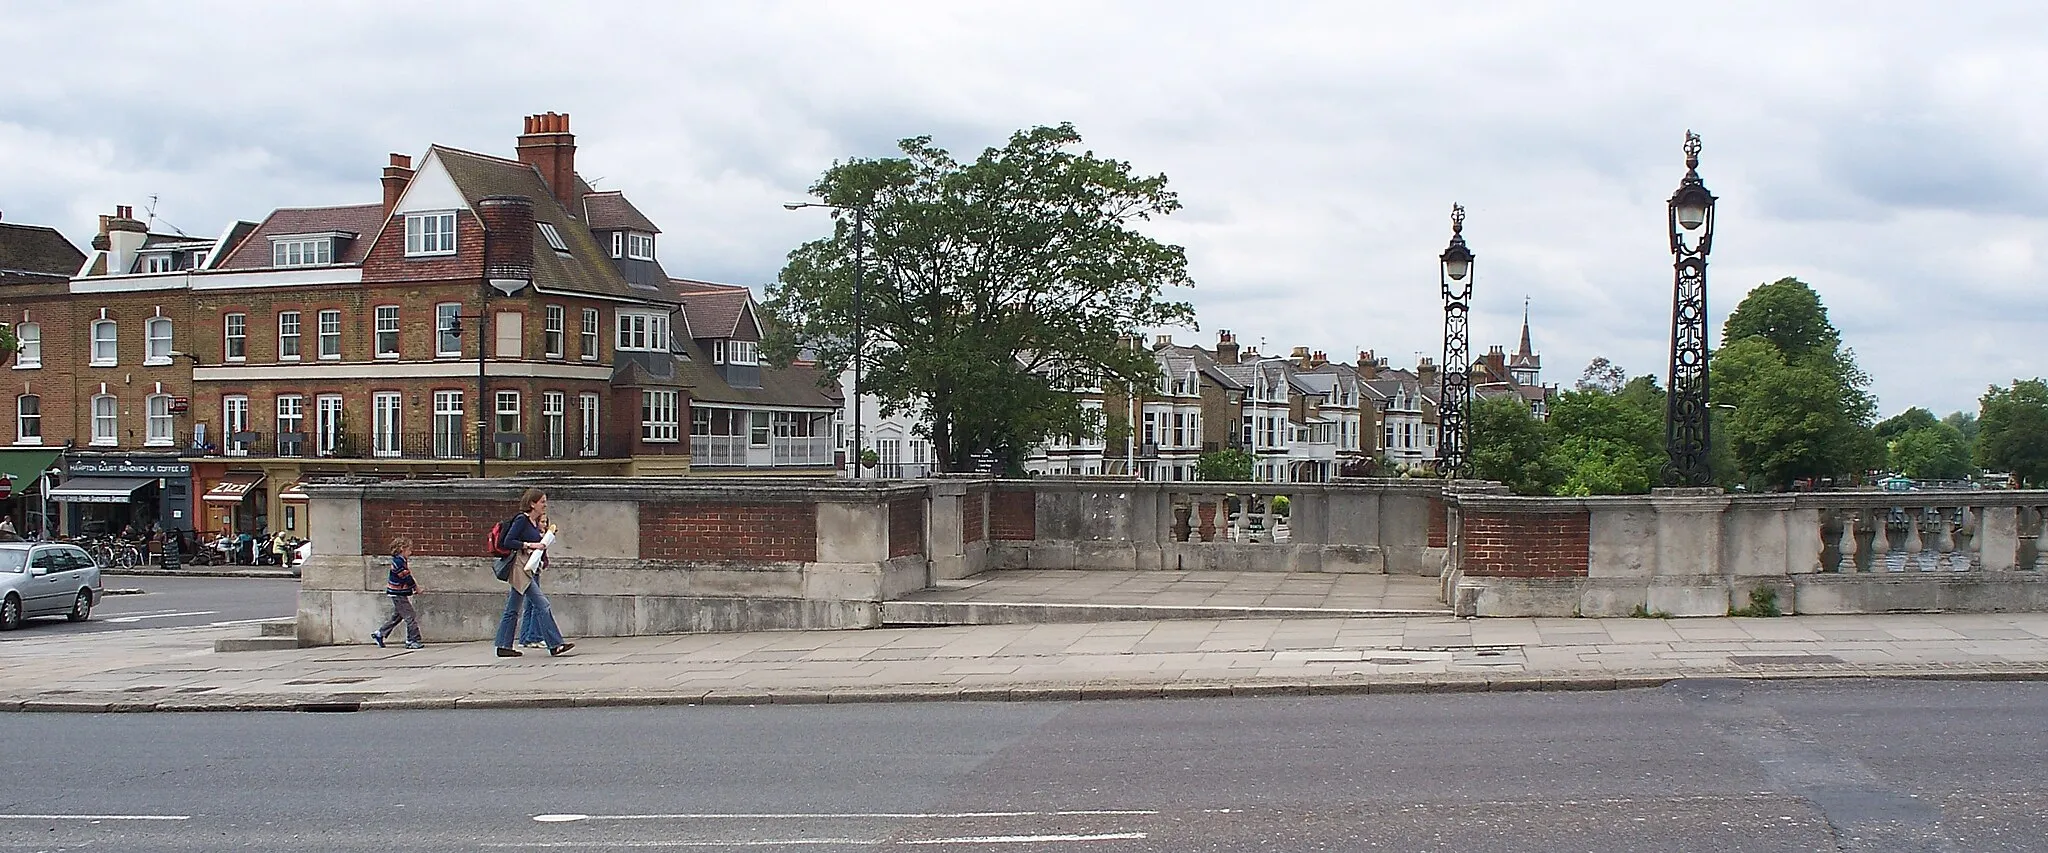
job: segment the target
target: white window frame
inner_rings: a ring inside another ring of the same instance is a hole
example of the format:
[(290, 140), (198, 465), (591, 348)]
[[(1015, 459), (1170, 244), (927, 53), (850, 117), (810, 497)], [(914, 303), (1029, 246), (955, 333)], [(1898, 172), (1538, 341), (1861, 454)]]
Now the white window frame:
[(173, 416), (170, 410), (172, 397), (166, 394), (154, 394), (146, 397), (146, 435), (145, 446), (154, 447), (171, 446), (174, 442)]
[(159, 366), (171, 364), (172, 359), (170, 354), (173, 350), (173, 325), (170, 317), (150, 317), (145, 323), (145, 356), (144, 365), (149, 366)]
[(622, 258), (624, 254), (624, 232), (620, 231), (613, 231), (612, 236), (611, 258)]
[(233, 362), (242, 362), (247, 360), (247, 314), (239, 312), (230, 312), (223, 315), (224, 361)]
[(628, 259), (652, 261), (655, 257), (654, 250), (654, 235), (642, 232), (626, 232), (625, 247), (625, 254)]
[(281, 362), (295, 362), (300, 360), (302, 355), (302, 313), (298, 311), (280, 311), (277, 316), (278, 343), (277, 348), (277, 360)]
[(248, 456), (248, 448), (234, 440), (235, 435), (242, 432), (250, 431), (251, 406), (249, 396), (239, 395), (225, 395), (222, 400), (222, 433), (221, 438), (224, 455), (231, 456)]
[(721, 365), (726, 363), (727, 357), (727, 340), (722, 338), (713, 340), (711, 348), (712, 362), (715, 365)]
[(565, 309), (559, 305), (547, 305), (544, 309), (544, 357), (558, 359), (565, 358)]
[(323, 394), (315, 397), (315, 454), (321, 456), (330, 455), (337, 451), (341, 438), (340, 427), (344, 417), (343, 396), (336, 394)]
[[(396, 359), (400, 357), (400, 309), (398, 305), (381, 305), (373, 307), (373, 348), (375, 357), (382, 359)], [(387, 334), (390, 346), (386, 348)]]
[(544, 458), (562, 458), (566, 441), (565, 393), (558, 391), (543, 391), (541, 403), (541, 415), (544, 439)]
[(110, 319), (100, 319), (92, 322), (90, 326), (90, 366), (101, 367), (117, 366), (118, 362), (118, 328), (116, 322)]
[[(509, 433), (521, 433), (522, 400), (520, 391), (514, 390), (497, 390), (495, 394), (494, 412), (496, 416), (494, 423), (494, 432)], [(510, 428), (506, 428), (509, 422)]]
[(581, 313), (582, 325), (580, 332), (580, 359), (593, 362), (599, 358), (600, 340), (600, 312), (595, 308), (584, 308)]
[(334, 242), (332, 238), (307, 238), (309, 239), (273, 240), (273, 267), (289, 267), (310, 266), (331, 264)]
[[(17, 397), (17, 433), (16, 444), (25, 444), (40, 445), (42, 441), (40, 402), (40, 394), (24, 394)], [(34, 401), (33, 406), (34, 412), (29, 412), (27, 401)]]
[(601, 441), (600, 406), (599, 394), (591, 393), (579, 394), (579, 427), (580, 433), (579, 456), (597, 457)]
[(768, 447), (772, 439), (772, 426), (771, 413), (766, 411), (751, 411), (748, 419), (749, 433), (749, 443), (751, 447)]
[(42, 338), (40, 324), (32, 322), (23, 322), (13, 327), (19, 344), (15, 357), (14, 369), (39, 369), (42, 365)]
[(91, 436), (90, 445), (95, 446), (118, 446), (118, 399), (112, 395), (101, 394), (91, 397)]
[(570, 254), (570, 250), (566, 245), (560, 233), (552, 223), (544, 222), (536, 222), (538, 227), (548, 245), (555, 251), (564, 255)]
[(143, 256), (143, 272), (147, 274), (165, 273), (175, 271), (175, 257), (170, 253), (151, 253)]
[(678, 416), (678, 392), (671, 390), (642, 390), (641, 437), (644, 442), (657, 443), (674, 443), (680, 440), (680, 428)]
[[(287, 433), (304, 434), (305, 397), (299, 394), (280, 394), (275, 397), (275, 432), (280, 437)], [(281, 440), (276, 443), (278, 456), (300, 455), (304, 454), (304, 445), (300, 444), (296, 454), (286, 454), (286, 445)]]
[(454, 255), (457, 251), (457, 235), (456, 212), (451, 210), (407, 214), (405, 222), (406, 237), (404, 253), (406, 257), (426, 257)]
[(618, 311), (616, 317), (615, 350), (669, 352), (668, 318), (666, 314), (635, 311)]
[(758, 342), (734, 340), (729, 342), (726, 356), (728, 363), (736, 365), (759, 365), (759, 347)]
[(373, 456), (391, 458), (400, 456), (402, 452), (402, 418), (403, 400), (400, 392), (390, 391), (373, 392), (372, 403), (372, 430)]
[(460, 450), (456, 449), (469, 432), (464, 391), (458, 390), (436, 390), (433, 394), (433, 423), (434, 455), (445, 458), (467, 455), (466, 448)]
[(462, 309), (461, 303), (444, 303), (435, 304), (435, 354), (436, 358), (454, 357), (459, 358), (462, 354), (461, 335), (451, 330), (460, 327), (456, 324)]
[(316, 333), (318, 337), (318, 346), (317, 357), (322, 360), (338, 360), (342, 358), (342, 346), (341, 333), (342, 311), (333, 309), (326, 309), (318, 312), (316, 316)]

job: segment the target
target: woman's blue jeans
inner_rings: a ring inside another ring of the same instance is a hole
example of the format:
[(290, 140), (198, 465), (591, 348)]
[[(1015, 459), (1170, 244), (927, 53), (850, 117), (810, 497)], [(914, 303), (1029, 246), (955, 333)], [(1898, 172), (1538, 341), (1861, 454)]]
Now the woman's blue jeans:
[[(532, 642), (539, 642), (543, 639), (539, 624), (539, 611), (530, 597), (524, 597), (525, 602), (518, 630), (518, 642), (522, 645)], [(539, 582), (537, 576), (529, 581), (532, 586), (537, 587)]]
[(532, 611), (532, 621), (539, 631), (541, 639), (552, 649), (564, 643), (553, 618), (550, 604), (536, 583), (529, 582), (526, 592), (522, 593), (515, 589), (508, 589), (508, 596), (495, 637), (495, 645), (499, 648), (512, 648), (522, 608), (530, 607)]

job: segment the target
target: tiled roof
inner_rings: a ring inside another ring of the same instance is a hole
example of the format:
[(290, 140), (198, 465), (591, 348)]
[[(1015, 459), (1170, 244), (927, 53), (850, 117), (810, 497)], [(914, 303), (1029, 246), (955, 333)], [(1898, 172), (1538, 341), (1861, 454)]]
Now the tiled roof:
[(693, 401), (716, 403), (814, 408), (837, 408), (843, 398), (837, 384), (828, 374), (814, 366), (793, 366), (780, 368), (764, 365), (760, 368), (761, 388), (738, 388), (728, 385), (711, 362), (709, 348), (703, 341), (682, 342), (690, 357), (676, 359), (676, 369), (679, 379), (690, 387)]
[(660, 302), (674, 302), (672, 296), (659, 287), (630, 284), (611, 263), (590, 230), (572, 216), (555, 198), (537, 172), (525, 163), (436, 145), (430, 149), (428, 157), (437, 157), (472, 207), (486, 197), (502, 195), (530, 197), (534, 204), (535, 221), (552, 224), (571, 251), (568, 257), (546, 250), (534, 252), (534, 282), (537, 290), (581, 292)]
[(659, 229), (626, 198), (621, 191), (592, 192), (583, 197), (584, 219), (592, 230), (610, 230), (623, 229), (655, 233), (660, 233)]
[(242, 240), (225, 261), (215, 264), (213, 268), (238, 270), (271, 268), (273, 260), (270, 238), (287, 235), (332, 232), (355, 233), (358, 237), (342, 244), (332, 262), (337, 265), (360, 264), (383, 226), (384, 217), (381, 203), (348, 206), (280, 209), (272, 212), (247, 238)]
[(18, 277), (69, 276), (76, 274), (85, 260), (85, 254), (51, 227), (0, 222), (0, 281)]
[(751, 291), (744, 287), (671, 279), (688, 315), (691, 336), (703, 338), (732, 338), (740, 336), (741, 320), (750, 313)]

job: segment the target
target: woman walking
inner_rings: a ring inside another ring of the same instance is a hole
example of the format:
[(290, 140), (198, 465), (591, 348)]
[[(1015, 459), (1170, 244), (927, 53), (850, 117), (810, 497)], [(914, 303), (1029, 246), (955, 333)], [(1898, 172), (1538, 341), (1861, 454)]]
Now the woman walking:
[(495, 638), (496, 654), (500, 657), (517, 657), (523, 654), (513, 647), (522, 608), (531, 607), (531, 617), (551, 655), (558, 656), (568, 653), (574, 645), (563, 640), (553, 618), (549, 602), (524, 568), (534, 552), (543, 552), (547, 546), (546, 535), (539, 522), (547, 513), (547, 497), (541, 489), (531, 487), (521, 496), (521, 514), (514, 517), (503, 533), (499, 547), (511, 553), (512, 566), (506, 575), (510, 588)]

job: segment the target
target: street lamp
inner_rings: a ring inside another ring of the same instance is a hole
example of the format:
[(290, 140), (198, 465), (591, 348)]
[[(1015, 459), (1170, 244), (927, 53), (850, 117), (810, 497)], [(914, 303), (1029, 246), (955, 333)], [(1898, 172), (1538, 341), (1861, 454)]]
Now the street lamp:
[(1439, 409), (1441, 435), (1438, 456), (1438, 472), (1452, 478), (1463, 475), (1468, 463), (1468, 413), (1470, 396), (1468, 315), (1472, 292), (1472, 266), (1474, 257), (1461, 234), (1466, 212), (1461, 205), (1454, 204), (1451, 212), (1452, 234), (1448, 246), (1440, 256), (1440, 281), (1445, 314)]
[(843, 211), (852, 211), (854, 253), (853, 298), (853, 440), (850, 458), (853, 479), (861, 478), (862, 454), (862, 409), (864, 342), (864, 299), (863, 292), (864, 262), (863, 251), (865, 208), (860, 206), (845, 206), (811, 202), (790, 202), (783, 205), (784, 209), (793, 211), (808, 208), (826, 208), (834, 211), (834, 219)]
[(1700, 137), (1688, 129), (1683, 147), (1688, 171), (1668, 203), (1667, 220), (1674, 263), (1674, 292), (1670, 368), (1667, 386), (1667, 465), (1663, 476), (1666, 486), (1710, 486), (1709, 360), (1705, 270), (1713, 233), (1715, 197), (1707, 190), (1697, 172)]
[(486, 413), (487, 386), (485, 348), (487, 342), (488, 292), (486, 291), (478, 315), (455, 314), (448, 317), (448, 325), (440, 330), (454, 337), (459, 341), (463, 333), (462, 320), (471, 320), (477, 324), (477, 406), (478, 410), (477, 429), (477, 478), (486, 477), (486, 433), (489, 417)]

